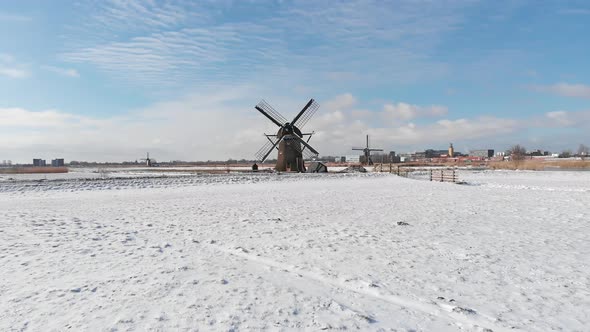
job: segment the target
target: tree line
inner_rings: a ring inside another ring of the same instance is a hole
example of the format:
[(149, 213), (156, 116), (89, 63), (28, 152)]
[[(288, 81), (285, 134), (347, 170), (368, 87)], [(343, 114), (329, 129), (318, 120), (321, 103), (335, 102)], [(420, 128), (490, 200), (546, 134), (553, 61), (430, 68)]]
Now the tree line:
[[(561, 158), (580, 157), (584, 161), (590, 154), (590, 148), (584, 144), (580, 144), (575, 154), (570, 150), (565, 150), (561, 152), (557, 157)], [(525, 147), (519, 144), (516, 144), (507, 151), (510, 156), (512, 160), (522, 160), (531, 155), (532, 154), (528, 153)]]

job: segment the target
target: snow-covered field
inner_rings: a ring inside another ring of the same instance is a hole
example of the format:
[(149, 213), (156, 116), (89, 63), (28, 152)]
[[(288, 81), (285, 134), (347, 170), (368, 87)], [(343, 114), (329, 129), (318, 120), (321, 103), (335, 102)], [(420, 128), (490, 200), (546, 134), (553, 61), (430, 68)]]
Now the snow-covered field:
[(89, 179), (69, 178), (48, 181), (8, 180), (0, 182), (0, 331), (127, 330), (315, 330), (330, 329), (455, 331), (460, 330), (590, 331), (590, 172), (460, 172), (460, 177), (467, 185), (431, 182), (385, 174), (343, 174), (313, 175), (241, 174)]
[[(141, 177), (186, 176), (200, 171), (204, 172), (206, 171), (223, 172), (229, 170), (232, 172), (243, 172), (251, 169), (251, 167), (244, 167), (234, 166), (230, 167), (212, 166), (194, 166), (190, 167), (98, 167), (68, 167), (69, 173), (44, 173), (22, 174), (0, 174), (0, 182), (26, 180), (58, 180), (81, 179), (97, 179), (118, 178)], [(270, 167), (260, 167), (260, 171), (270, 170)]]
[[(0, 173), (0, 182), (5, 182), (27, 180), (52, 180), (93, 179), (129, 178), (160, 177), (169, 177), (193, 175), (199, 173), (226, 173), (243, 173), (251, 170), (251, 166), (239, 166), (232, 165), (228, 166), (198, 166), (176, 167), (68, 167), (69, 173), (43, 173), (21, 174), (4, 174)], [(273, 166), (266, 164), (259, 166), (259, 172), (273, 172)], [(347, 168), (347, 166), (339, 166), (335, 167), (329, 166), (329, 172), (340, 172)], [(373, 170), (373, 166), (365, 166), (365, 169), (369, 172)]]

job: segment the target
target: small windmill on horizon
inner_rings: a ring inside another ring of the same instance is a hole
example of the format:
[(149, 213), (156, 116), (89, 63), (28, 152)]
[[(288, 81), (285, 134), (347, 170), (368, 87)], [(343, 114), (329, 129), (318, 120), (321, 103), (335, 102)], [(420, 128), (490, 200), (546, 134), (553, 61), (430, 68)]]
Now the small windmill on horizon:
[(383, 151), (383, 149), (374, 149), (370, 148), (369, 141), (369, 135), (366, 135), (366, 147), (364, 148), (357, 148), (353, 147), (352, 150), (359, 151), (363, 151), (364, 155), (364, 164), (369, 165), (373, 165), (373, 162), (371, 158), (371, 152), (376, 151)]
[(150, 159), (149, 152), (146, 153), (146, 158), (139, 159), (146, 162), (145, 163), (147, 167), (151, 167), (152, 165), (152, 159)]

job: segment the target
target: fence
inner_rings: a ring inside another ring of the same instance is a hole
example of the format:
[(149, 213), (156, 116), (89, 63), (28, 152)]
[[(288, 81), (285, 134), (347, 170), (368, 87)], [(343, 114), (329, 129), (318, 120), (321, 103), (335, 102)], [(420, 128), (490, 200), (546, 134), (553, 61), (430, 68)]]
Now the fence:
[(451, 182), (455, 183), (459, 182), (459, 178), (458, 173), (455, 169), (425, 169), (424, 167), (408, 165), (404, 166), (398, 164), (394, 165), (390, 163), (391, 164), (375, 164), (373, 171), (376, 172), (385, 172), (398, 175), (399, 176), (408, 177), (410, 173), (414, 172), (419, 175), (413, 177), (420, 178), (428, 173), (430, 181), (445, 182)]
[(430, 181), (447, 182), (452, 182), (454, 183), (458, 182), (458, 176), (455, 170), (456, 169), (430, 169), (429, 172), (429, 177)]
[(398, 165), (395, 165), (395, 166), (391, 163), (387, 164), (378, 164), (374, 166), (374, 172), (385, 172), (398, 175), (399, 176), (408, 177), (408, 174), (413, 171), (411, 167), (406, 167)]

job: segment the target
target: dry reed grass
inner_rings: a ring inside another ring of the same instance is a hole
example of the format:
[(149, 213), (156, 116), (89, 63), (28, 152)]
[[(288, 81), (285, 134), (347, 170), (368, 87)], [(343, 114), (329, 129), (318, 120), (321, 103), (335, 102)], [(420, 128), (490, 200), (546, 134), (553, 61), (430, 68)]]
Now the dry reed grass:
[(54, 173), (68, 173), (68, 167), (12, 167), (10, 168), (0, 168), (0, 174), (33, 174)]
[(590, 160), (584, 160), (586, 161), (578, 160), (549, 161), (539, 160), (523, 160), (521, 161), (507, 161), (489, 162), (488, 167), (492, 169), (509, 169), (513, 170), (517, 169), (524, 170), (543, 170), (547, 168), (579, 169), (590, 169)]

